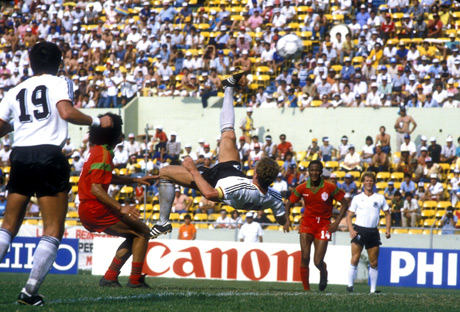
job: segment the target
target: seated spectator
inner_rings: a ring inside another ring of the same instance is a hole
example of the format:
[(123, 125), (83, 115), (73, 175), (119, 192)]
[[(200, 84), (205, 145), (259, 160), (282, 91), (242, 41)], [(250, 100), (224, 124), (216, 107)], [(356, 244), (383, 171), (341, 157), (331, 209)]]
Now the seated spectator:
[(68, 137), (63, 147), (62, 146), (62, 151), (67, 158), (71, 158), (71, 156), (73, 153), (75, 149), (74, 145), (71, 143), (71, 139), (72, 138)]
[(442, 149), (440, 159), (441, 163), (454, 164), (457, 158), (456, 153), (456, 148), (454, 144), (453, 146), (453, 138), (449, 135), (446, 139), (446, 144)]
[(401, 193), (397, 190), (394, 194), (394, 198), (391, 202), (391, 212), (392, 222), (393, 226), (401, 226), (401, 211), (404, 205), (404, 200)]
[(416, 185), (415, 184), (412, 180), (412, 178), (411, 174), (407, 173), (404, 174), (404, 179), (401, 184), (400, 189), (400, 193), (401, 191), (402, 195), (405, 195), (406, 192), (414, 193), (416, 189)]
[(458, 218), (456, 214), (454, 214), (454, 210), (456, 210), (451, 206), (450, 206), (446, 209), (446, 213), (441, 217), (440, 223), (442, 227), (442, 234), (445, 235), (450, 234), (454, 234), (455, 232), (455, 228), (458, 221)]
[(361, 162), (361, 158), (359, 154), (355, 153), (355, 149), (354, 145), (350, 144), (349, 147), (349, 151), (346, 155), (342, 164), (341, 165), (341, 170), (348, 172), (349, 171), (362, 171)]
[(4, 144), (2, 149), (0, 151), (0, 158), (1, 164), (3, 167), (10, 166), (10, 156), (11, 152), (10, 143), (6, 143), (8, 144)]
[[(269, 226), (268, 225), (267, 223), (273, 223), (268, 218), (265, 213), (264, 210), (258, 210), (256, 213), (255, 217), (254, 215), (254, 222), (261, 224), (262, 228), (265, 229)], [(263, 224), (265, 225), (262, 225)]]
[(175, 196), (172, 208), (172, 211), (178, 213), (184, 213), (188, 212), (193, 202), (187, 195), (181, 193), (181, 191), (180, 187), (176, 187), (175, 190)]
[(348, 195), (350, 199), (356, 195), (358, 190), (357, 189), (356, 183), (353, 181), (353, 177), (351, 174), (347, 173), (345, 176), (345, 181), (341, 184), (339, 186), (340, 189), (344, 190), (345, 193), (348, 194)]
[(129, 158), (128, 152), (127, 151), (124, 147), (124, 145), (125, 144), (121, 143), (117, 145), (115, 150), (114, 151), (113, 163), (115, 168), (120, 168), (118, 169), (125, 168), (128, 162)]
[(439, 163), (440, 161), (440, 157), (442, 149), (440, 145), (436, 143), (436, 139), (433, 135), (430, 139), (430, 145), (428, 148), (428, 153), (429, 157), (431, 157), (434, 163)]
[(410, 220), (410, 226), (412, 227), (416, 227), (421, 218), (421, 211), (417, 200), (416, 200), (411, 192), (406, 192), (405, 197), (404, 205), (401, 211), (402, 225), (404, 227), (408, 227), (408, 220)]
[(181, 143), (176, 140), (177, 136), (177, 132), (172, 131), (170, 134), (170, 139), (166, 144), (166, 152), (169, 156), (170, 155), (172, 162), (170, 163), (175, 164), (180, 164), (179, 160), (179, 156), (181, 152)]
[(348, 138), (345, 134), (341, 139), (341, 144), (339, 144), (338, 149), (338, 161), (343, 161), (348, 153), (349, 151), (349, 147)]
[[(4, 192), (0, 192), (0, 216), (4, 216), (5, 212), (6, 205), (7, 201), (5, 195), (5, 193)], [(37, 215), (38, 217), (38, 214)]]
[(240, 216), (238, 210), (237, 211), (236, 209), (231, 212), (231, 219), (230, 228), (234, 229), (237, 228), (241, 228), (241, 227), (244, 223), (244, 222)]
[(170, 164), (172, 160), (170, 155), (166, 153), (166, 147), (164, 146), (162, 146), (159, 151), (153, 154), (152, 159), (154, 163), (155, 164), (161, 168), (165, 166)]
[[(292, 154), (293, 148), (292, 144), (288, 141), (286, 140), (286, 136), (285, 134), (281, 134), (279, 138), (280, 139), (280, 143), (277, 146), (277, 159), (283, 159), (289, 150), (291, 153)], [(292, 159), (292, 155), (291, 156)]]
[(430, 183), (427, 188), (424, 196), (421, 201), (429, 201), (427, 200), (439, 201), (442, 199), (442, 195), (444, 190), (442, 183), (438, 182), (438, 178), (436, 174), (432, 174), (430, 177)]
[(306, 155), (306, 160), (310, 161), (311, 160), (315, 160), (319, 158), (319, 154), (320, 148), (318, 145), (318, 139), (314, 138), (312, 140), (312, 144), (308, 147)]
[(376, 173), (381, 172), (387, 172), (389, 168), (389, 159), (388, 155), (384, 153), (380, 145), (381, 144), (377, 144), (375, 148), (375, 153), (372, 157), (372, 161), (369, 165), (369, 171), (372, 171)]
[(417, 190), (415, 191), (414, 196), (415, 199), (420, 200), (422, 199), (425, 193), (425, 186), (424, 188), (425, 183), (423, 182), (418, 182), (417, 186), (418, 186)]
[(282, 197), (287, 199), (288, 183), (283, 179), (283, 175), (280, 171), (280, 173), (278, 173), (277, 178), (276, 178), (272, 187), (272, 188), (276, 190), (280, 193)]
[(226, 229), (231, 227), (232, 221), (232, 220), (228, 215), (227, 211), (225, 209), (221, 209), (221, 214), (217, 219), (214, 225), (214, 228), (222, 228)]
[(259, 143), (255, 143), (254, 146), (254, 150), (251, 150), (249, 154), (248, 160), (248, 164), (250, 169), (254, 169), (258, 161), (265, 155), (263, 150), (262, 150), (260, 145)]
[(390, 181), (389, 180), (388, 185), (384, 190), (384, 194), (383, 194), (386, 200), (393, 200), (394, 198), (394, 196), (397, 191), (397, 190), (394, 186), (394, 181)]
[(323, 145), (320, 147), (319, 152), (319, 156), (324, 162), (332, 160), (333, 157), (335, 156), (336, 152), (335, 148), (329, 143), (329, 137), (323, 137), (322, 142), (323, 140)]

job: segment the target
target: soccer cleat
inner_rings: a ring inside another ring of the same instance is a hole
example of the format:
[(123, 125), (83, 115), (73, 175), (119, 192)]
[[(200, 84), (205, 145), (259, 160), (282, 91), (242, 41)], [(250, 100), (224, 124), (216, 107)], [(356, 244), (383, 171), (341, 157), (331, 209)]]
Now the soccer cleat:
[(354, 287), (352, 286), (347, 286), (347, 291), (351, 293), (352, 292), (354, 292)]
[(381, 291), (379, 290), (375, 290), (375, 291), (370, 293), (371, 295), (376, 294), (377, 295), (381, 294)]
[(233, 74), (233, 75), (222, 81), (222, 84), (224, 88), (227, 87), (232, 87), (234, 88), (239, 86), (238, 83), (245, 73), (244, 71), (239, 71)]
[(104, 276), (100, 278), (99, 285), (101, 287), (116, 288), (120, 288), (122, 287), (118, 280), (108, 280), (104, 278)]
[(132, 283), (128, 281), (127, 286), (129, 288), (135, 288), (148, 289), (152, 288), (145, 282), (145, 279), (146, 275), (145, 274), (141, 275), (141, 276), (139, 280), (139, 284), (132, 284)]
[(326, 289), (327, 285), (327, 280), (328, 274), (326, 264), (325, 267), (323, 271), (320, 271), (320, 278), (319, 289), (320, 291), (324, 291)]
[(30, 295), (23, 289), (20, 293), (17, 300), (17, 303), (21, 305), (36, 306), (44, 306), (44, 304), (45, 304), (42, 296), (37, 294), (38, 295)]
[(150, 231), (150, 237), (151, 239), (156, 238), (161, 235), (163, 235), (171, 232), (172, 231), (172, 227), (170, 223), (166, 223), (165, 225), (159, 225), (157, 224), (152, 227)]

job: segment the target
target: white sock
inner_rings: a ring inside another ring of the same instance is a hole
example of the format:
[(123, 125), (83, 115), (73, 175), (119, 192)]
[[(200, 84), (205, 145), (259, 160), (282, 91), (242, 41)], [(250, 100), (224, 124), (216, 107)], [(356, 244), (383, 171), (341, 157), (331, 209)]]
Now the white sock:
[(5, 256), (9, 249), (9, 244), (10, 246), (13, 237), (11, 233), (8, 231), (4, 229), (0, 229), (0, 262), (2, 262)]
[(233, 101), (233, 88), (231, 87), (226, 87), (224, 91), (223, 107), (222, 108), (220, 115), (220, 126), (221, 132), (228, 130), (234, 130), (235, 118), (234, 108)]
[(357, 266), (350, 265), (348, 273), (348, 285), (349, 287), (353, 287), (355, 278), (356, 278), (357, 272)]
[(57, 250), (59, 246), (60, 242), (57, 238), (48, 236), (43, 236), (40, 241), (38, 245), (34, 254), (33, 265), (29, 278), (26, 284), (25, 288), (28, 294), (35, 295), (44, 279), (51, 268), (56, 258)]
[(167, 180), (161, 179), (159, 183), (159, 196), (160, 212), (159, 221), (156, 223), (159, 225), (164, 225), (168, 222), (175, 195), (175, 188), (174, 184)]
[(375, 292), (377, 283), (378, 275), (378, 269), (376, 268), (369, 267), (370, 286), (370, 292), (373, 293)]

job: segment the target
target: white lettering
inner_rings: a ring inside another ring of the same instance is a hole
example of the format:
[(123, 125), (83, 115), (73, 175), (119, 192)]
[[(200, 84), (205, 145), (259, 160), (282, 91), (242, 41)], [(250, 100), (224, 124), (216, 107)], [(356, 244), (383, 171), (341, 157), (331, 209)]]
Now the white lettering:
[[(390, 283), (400, 283), (400, 277), (405, 277), (410, 275), (414, 271), (415, 267), (415, 259), (409, 252), (399, 251), (391, 251), (391, 272)], [(405, 261), (405, 266), (401, 268), (401, 260)]]
[(458, 266), (457, 268), (458, 258), (458, 254), (456, 253), (450, 253), (448, 256), (448, 280), (447, 285), (450, 286), (457, 286), (457, 274)]
[(27, 263), (23, 265), (25, 269), (31, 269), (33, 264), (33, 257), (34, 251), (36, 247), (36, 243), (26, 243), (25, 246), (26, 249), (27, 247)]
[(70, 252), (71, 256), (71, 261), (66, 265), (59, 265), (55, 262), (54, 261), (53, 267), (58, 270), (63, 271), (69, 270), (69, 269), (73, 267), (75, 263), (77, 258), (75, 250), (69, 245), (65, 244), (60, 244), (59, 249), (66, 249)]
[(418, 255), (417, 281), (417, 284), (424, 285), (426, 284), (426, 274), (429, 272), (433, 273), (433, 285), (442, 285), (442, 263), (443, 257), (442, 253), (433, 253), (433, 264), (427, 264), (427, 252), (419, 252)]
[(14, 243), (10, 246), (14, 249), (14, 261), (11, 265), (10, 268), (14, 268), (19, 269), (23, 267), (23, 266), (20, 262), (20, 251), (24, 244), (20, 243)]

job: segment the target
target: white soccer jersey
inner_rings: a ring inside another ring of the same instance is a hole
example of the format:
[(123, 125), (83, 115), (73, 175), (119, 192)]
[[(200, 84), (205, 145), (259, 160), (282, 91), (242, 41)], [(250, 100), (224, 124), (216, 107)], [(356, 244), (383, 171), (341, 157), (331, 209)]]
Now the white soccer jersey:
[(15, 134), (13, 147), (22, 146), (53, 145), (62, 147), (68, 135), (67, 122), (61, 118), (57, 109), (57, 103), (62, 100), (73, 101), (73, 84), (69, 79), (46, 74), (38, 76), (35, 76), (26, 80), (9, 91), (0, 104), (0, 119), (6, 122), (13, 121)]
[(275, 190), (269, 187), (266, 194), (262, 193), (257, 186), (253, 183), (251, 179), (234, 176), (221, 179), (216, 183), (216, 188), (220, 187), (224, 195), (224, 203), (233, 207), (236, 209), (251, 210), (261, 210), (271, 208), (275, 216), (282, 216), (285, 212), (284, 206), (281, 195)]
[(365, 195), (363, 192), (354, 197), (349, 208), (349, 211), (354, 212), (356, 215), (355, 225), (362, 226), (360, 227), (374, 228), (378, 227), (380, 213), (380, 209), (384, 211), (389, 211), (390, 209), (383, 195), (376, 193), (370, 196)]

